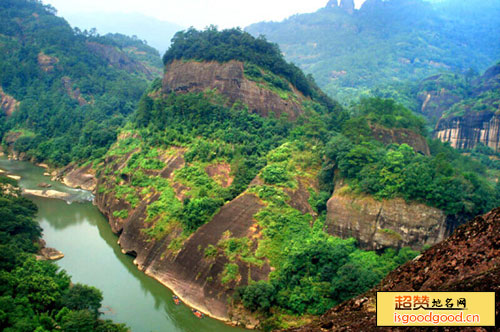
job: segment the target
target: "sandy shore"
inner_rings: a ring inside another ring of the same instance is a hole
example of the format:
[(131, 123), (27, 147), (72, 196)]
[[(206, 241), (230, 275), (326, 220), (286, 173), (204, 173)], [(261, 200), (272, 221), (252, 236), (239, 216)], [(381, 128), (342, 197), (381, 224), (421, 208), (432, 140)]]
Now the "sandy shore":
[(23, 189), (22, 193), (24, 194), (31, 195), (39, 197), (52, 198), (59, 199), (63, 199), (63, 200), (68, 198), (71, 196), (70, 194), (54, 190), (41, 190)]

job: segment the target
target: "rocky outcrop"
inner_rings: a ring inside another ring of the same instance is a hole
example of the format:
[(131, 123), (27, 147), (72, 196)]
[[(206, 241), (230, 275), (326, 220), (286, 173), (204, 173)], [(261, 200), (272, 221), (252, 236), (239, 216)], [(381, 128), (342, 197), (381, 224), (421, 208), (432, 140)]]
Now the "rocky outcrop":
[(329, 0), (326, 6), (326, 8), (337, 8), (338, 6), (338, 0)]
[(363, 249), (378, 250), (390, 247), (399, 248), (407, 246), (416, 249), (420, 249), (425, 245), (432, 245), (441, 241), (451, 233), (452, 223), (442, 211), (420, 203), (408, 203), (400, 198), (379, 201), (370, 196), (364, 196), (345, 193), (346, 187), (335, 190), (334, 194), (327, 203), (327, 230), (329, 234), (344, 238), (355, 237)]
[(46, 247), (46, 242), (42, 239), (41, 238), (38, 242), (38, 246), (40, 247), (38, 254), (36, 255), (36, 259), (39, 260), (48, 260), (53, 261), (58, 260), (64, 258), (64, 254), (60, 251), (56, 249)]
[(247, 105), (250, 111), (265, 116), (269, 116), (272, 112), (279, 118), (282, 114), (286, 114), (290, 120), (296, 119), (302, 112), (301, 100), (305, 99), (301, 93), (294, 88), (294, 94), (298, 96), (298, 100), (284, 99), (277, 94), (261, 86), (257, 83), (244, 77), (244, 63), (237, 61), (230, 61), (225, 63), (211, 62), (181, 61), (177, 60), (167, 65), (163, 81), (163, 93), (180, 92), (202, 92), (208, 89), (216, 89), (219, 93), (228, 98), (230, 104), (240, 101)]
[[(376, 291), (473, 291), (496, 292), (496, 321), (500, 322), (500, 207), (485, 215), (477, 217), (473, 220), (457, 229), (451, 237), (427, 250), (422, 255), (398, 268), (392, 272), (373, 289), (330, 310), (316, 322), (308, 326), (289, 330), (297, 332), (324, 331), (435, 331), (435, 327), (402, 328), (392, 327), (376, 327)], [(439, 331), (492, 331), (496, 328), (489, 329), (478, 327), (461, 327), (457, 328), (441, 327)]]
[(69, 164), (69, 165), (60, 170), (56, 172), (52, 179), (54, 181), (60, 181), (67, 186), (72, 188), (81, 189), (89, 191), (94, 191), (96, 187), (97, 183), (95, 176), (95, 172), (93, 169), (91, 164), (81, 167), (75, 164)]
[(444, 142), (449, 142), (452, 147), (459, 149), (473, 149), (479, 142), (491, 148), (495, 151), (499, 151), (500, 147), (500, 115), (490, 112), (483, 112), (479, 113), (470, 113), (464, 116), (457, 116), (446, 118), (442, 118), (437, 124), (434, 136)]
[(140, 73), (145, 75), (149, 79), (153, 79), (154, 75), (144, 65), (139, 62), (132, 59), (126, 54), (119, 49), (115, 47), (110, 45), (106, 45), (95, 42), (86, 42), (88, 49), (102, 57), (108, 61), (111, 66), (121, 69), (125, 70), (131, 73)]
[(16, 99), (9, 95), (5, 93), (1, 87), (0, 88), (0, 109), (4, 114), (8, 116), (12, 115), (19, 105), (19, 103)]
[(412, 147), (417, 152), (426, 155), (430, 155), (430, 150), (426, 139), (422, 135), (418, 134), (413, 131), (409, 129), (403, 128), (394, 128), (390, 129), (372, 123), (371, 128), (373, 137), (377, 140), (385, 144), (385, 145), (393, 143), (400, 144), (406, 144)]

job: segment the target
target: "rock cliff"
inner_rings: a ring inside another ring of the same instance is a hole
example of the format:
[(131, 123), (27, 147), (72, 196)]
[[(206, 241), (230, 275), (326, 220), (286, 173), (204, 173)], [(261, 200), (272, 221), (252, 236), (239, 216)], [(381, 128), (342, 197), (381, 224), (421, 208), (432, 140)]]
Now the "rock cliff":
[[(172, 290), (187, 304), (196, 308), (215, 318), (226, 321), (233, 319), (228, 307), (228, 301), (237, 286), (248, 284), (250, 280), (265, 280), (270, 272), (269, 264), (256, 265), (237, 260), (240, 278), (224, 283), (221, 279), (225, 266), (229, 262), (223, 251), (207, 256), (205, 249), (209, 247), (218, 248), (221, 241), (229, 237), (234, 238), (248, 237), (253, 240), (259, 231), (253, 216), (263, 207), (263, 203), (254, 194), (246, 192), (224, 205), (212, 219), (187, 238), (183, 238), (182, 227), (172, 222), (168, 235), (160, 237), (152, 237), (144, 231), (152, 225), (148, 218), (147, 208), (159, 199), (160, 194), (150, 187), (147, 194), (135, 193), (141, 198), (137, 205), (133, 206), (123, 198), (118, 198), (116, 191), (106, 189), (113, 187), (117, 180), (112, 177), (101, 176), (98, 181), (95, 202), (97, 206), (108, 219), (113, 230), (119, 237), (118, 241), (124, 253), (135, 257), (134, 262), (140, 270), (153, 277)], [(185, 198), (183, 194), (188, 188), (174, 181), (174, 172), (185, 166), (184, 149), (178, 148), (171, 152), (158, 157), (166, 164), (161, 170), (148, 170), (149, 175), (171, 181), (176, 191), (177, 198), (181, 200)], [(105, 163), (114, 173), (119, 174), (125, 168), (132, 155), (138, 151), (132, 151), (124, 155), (107, 157)], [(130, 185), (131, 180), (128, 174), (123, 174), (118, 180), (123, 185)], [(220, 178), (220, 174), (214, 172), (214, 168), (228, 168), (219, 166), (217, 167), (207, 167), (205, 171), (216, 178)], [(249, 317), (239, 317), (238, 321), (251, 325)], [(115, 212), (124, 210), (128, 211), (127, 217), (120, 217)]]
[(435, 130), (435, 137), (444, 142), (449, 142), (452, 147), (459, 149), (471, 149), (479, 143), (486, 145), (496, 151), (499, 151), (500, 145), (500, 115), (488, 111), (479, 113), (471, 113), (464, 116), (457, 116), (446, 118), (442, 118), (438, 123)]
[(500, 63), (489, 69), (481, 76), (471, 82), (466, 87), (468, 94), (456, 102), (452, 104), (454, 98), (442, 100), (434, 106), (441, 110), (445, 110), (444, 114), (438, 122), (435, 129), (435, 137), (444, 142), (448, 142), (454, 147), (460, 149), (473, 149), (479, 142), (497, 151), (499, 150), (500, 130)]
[(282, 98), (276, 93), (253, 81), (246, 78), (244, 74), (244, 63), (237, 61), (231, 61), (224, 63), (212, 62), (181, 61), (177, 60), (167, 65), (163, 81), (163, 93), (180, 92), (200, 92), (210, 89), (215, 89), (224, 96), (228, 98), (230, 104), (240, 101), (247, 105), (250, 111), (265, 116), (269, 116), (272, 112), (278, 117), (285, 113), (291, 121), (295, 119), (302, 113), (301, 101), (305, 99), (301, 93), (292, 88), (297, 100), (287, 99)]
[(337, 188), (327, 204), (327, 230), (329, 234), (344, 238), (355, 237), (362, 248), (373, 250), (379, 250), (390, 247), (398, 248), (408, 246), (414, 249), (420, 249), (425, 245), (432, 245), (441, 241), (450, 234), (453, 224), (441, 210), (417, 203), (408, 203), (399, 198), (379, 201), (370, 196), (353, 195), (345, 192), (347, 188)]
[[(373, 289), (330, 310), (316, 322), (308, 326), (289, 330), (297, 332), (324, 331), (435, 331), (433, 327), (406, 328), (386, 327), (376, 327), (376, 318), (375, 305), (377, 291), (494, 291), (496, 295), (496, 322), (500, 320), (500, 207), (483, 216), (478, 216), (473, 220), (457, 229), (451, 237), (427, 250), (422, 255), (398, 268), (392, 272)], [(479, 327), (469, 328), (455, 328), (443, 327), (439, 331), (494, 331), (489, 329)]]

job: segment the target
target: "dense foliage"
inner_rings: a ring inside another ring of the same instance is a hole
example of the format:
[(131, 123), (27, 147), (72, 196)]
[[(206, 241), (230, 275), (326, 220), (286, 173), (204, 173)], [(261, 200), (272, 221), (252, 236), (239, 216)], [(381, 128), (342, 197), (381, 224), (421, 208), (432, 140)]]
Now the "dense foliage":
[(249, 62), (283, 77), (291, 83), (306, 96), (311, 97), (329, 106), (333, 105), (333, 101), (326, 97), (316, 85), (312, 77), (306, 77), (302, 71), (295, 65), (287, 63), (283, 57), (278, 46), (267, 41), (264, 37), (255, 38), (248, 33), (236, 28), (219, 31), (214, 27), (210, 27), (205, 30), (201, 31), (191, 28), (185, 31), (181, 31), (176, 34), (172, 40), (172, 44), (163, 57), (164, 64), (167, 64), (177, 59), (189, 59), (224, 62), (232, 60), (239, 60), (245, 62)]
[(96, 288), (80, 284), (71, 285), (71, 280), (64, 270), (60, 270), (56, 265), (50, 262), (36, 260), (34, 255), (39, 249), (38, 244), (41, 234), (41, 228), (34, 219), (37, 208), (32, 202), (20, 196), (20, 192), (15, 181), (0, 176), (0, 245), (0, 330), (5, 331), (35, 331), (39, 332), (58, 331), (81, 331), (124, 332), (128, 329), (123, 325), (115, 324), (108, 320), (99, 320), (102, 297), (102, 293)]
[[(56, 16), (53, 8), (34, 0), (4, 0), (0, 4), (0, 84), (5, 92), (21, 102), (19, 108), (2, 126), (0, 134), (10, 131), (17, 132), (9, 141), (11, 142), (21, 134), (23, 139), (17, 141), (15, 149), (39, 160), (47, 160), (57, 165), (64, 165), (74, 160), (84, 160), (101, 156), (116, 138), (116, 131), (124, 122), (127, 116), (131, 114), (147, 85), (147, 71), (142, 71), (142, 65), (132, 58), (127, 58), (126, 51), (121, 50), (122, 45), (137, 45), (140, 41), (130, 40), (127, 44), (127, 38), (123, 36), (101, 37), (93, 32), (73, 30), (65, 20)], [(106, 57), (96, 52), (92, 47), (119, 55), (128, 60), (129, 68), (122, 68), (112, 65)], [(151, 49), (146, 51), (157, 52)]]
[(415, 82), (443, 70), (465, 71), (472, 67), (477, 71), (484, 69), (500, 58), (498, 19), (500, 15), (499, 1), (466, 1), (454, 0), (436, 1), (392, 0), (388, 1), (368, 0), (360, 9), (351, 14), (340, 8), (323, 8), (314, 13), (295, 15), (281, 22), (264, 22), (251, 25), (246, 30), (255, 36), (264, 35), (271, 41), (279, 44), (287, 59), (296, 63), (307, 73), (311, 73), (324, 91), (337, 100), (347, 103), (357, 97), (373, 94), (387, 98), (394, 98), (415, 110), (418, 106), (410, 95), (408, 82)]

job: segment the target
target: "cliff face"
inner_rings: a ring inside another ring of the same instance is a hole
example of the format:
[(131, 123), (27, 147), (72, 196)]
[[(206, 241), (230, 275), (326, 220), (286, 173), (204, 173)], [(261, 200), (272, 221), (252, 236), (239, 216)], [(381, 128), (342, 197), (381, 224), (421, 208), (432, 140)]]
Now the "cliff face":
[(167, 65), (163, 81), (163, 92), (167, 93), (176, 92), (202, 92), (208, 89), (215, 89), (224, 96), (228, 98), (230, 104), (240, 101), (247, 105), (250, 111), (265, 116), (269, 116), (272, 112), (278, 117), (285, 113), (291, 121), (296, 119), (298, 115), (302, 113), (301, 101), (305, 99), (300, 92), (294, 89), (294, 93), (298, 98), (298, 100), (283, 99), (277, 94), (259, 85), (258, 83), (245, 78), (244, 71), (244, 63), (237, 61), (230, 61), (225, 63), (211, 62), (197, 62), (193, 61), (185, 62), (177, 60)]
[(435, 129), (435, 137), (444, 142), (448, 142), (454, 147), (460, 149), (472, 149), (480, 142), (496, 151), (499, 151), (500, 129), (500, 63), (488, 69), (481, 77), (474, 80), (466, 87), (468, 94), (455, 103), (447, 102), (442, 102), (435, 105), (441, 109), (445, 110), (444, 116), (438, 122)]
[[(435, 331), (433, 327), (405, 328), (388, 327), (382, 328), (376, 326), (376, 291), (487, 291), (496, 293), (496, 322), (500, 320), (500, 207), (485, 215), (477, 217), (473, 220), (457, 229), (451, 237), (427, 250), (422, 255), (391, 272), (381, 283), (371, 290), (332, 309), (322, 316), (318, 322), (305, 327), (289, 330), (298, 332), (315, 331), (409, 331)], [(443, 331), (488, 331), (484, 328), (439, 328)]]
[(402, 199), (395, 199), (378, 201), (369, 196), (357, 196), (342, 193), (343, 189), (337, 189), (327, 204), (327, 230), (329, 234), (344, 238), (355, 237), (363, 249), (378, 250), (390, 247), (401, 247), (408, 246), (419, 250), (425, 245), (432, 245), (441, 241), (450, 234), (451, 222), (442, 211), (422, 204), (412, 203), (407, 203)]
[[(246, 192), (225, 204), (213, 218), (186, 239), (180, 224), (172, 223), (166, 236), (152, 237), (144, 231), (151, 226), (147, 211), (148, 207), (160, 198), (160, 194), (150, 187), (147, 194), (136, 192), (140, 199), (137, 205), (133, 206), (124, 198), (119, 198), (116, 192), (108, 189), (113, 188), (117, 181), (115, 177), (100, 176), (98, 181), (95, 202), (99, 209), (108, 219), (113, 230), (119, 237), (118, 241), (124, 253), (135, 256), (134, 262), (140, 270), (153, 277), (172, 290), (186, 303), (216, 318), (227, 321), (233, 319), (250, 326), (255, 325), (251, 317), (233, 317), (229, 310), (228, 301), (236, 287), (248, 284), (250, 280), (266, 280), (271, 269), (268, 264), (256, 265), (237, 260), (239, 279), (222, 283), (221, 277), (229, 260), (220, 247), (221, 240), (247, 237), (253, 241), (251, 246), (255, 249), (257, 245), (256, 237), (260, 231), (253, 216), (265, 206), (254, 194)], [(177, 197), (181, 201), (185, 199), (185, 192), (190, 189), (174, 181), (174, 172), (186, 166), (184, 158), (185, 149), (176, 148), (175, 151), (159, 156), (160, 160), (166, 164), (161, 170), (148, 170), (148, 175), (171, 181)], [(136, 150), (120, 156), (106, 157), (105, 164), (116, 174), (120, 174)], [(228, 166), (206, 167), (205, 172), (216, 179), (221, 179), (222, 169)], [(123, 173), (118, 179), (123, 187), (131, 184), (130, 176)], [(219, 252), (207, 257), (206, 247), (218, 248)], [(127, 217), (117, 216), (114, 212), (128, 210)], [(229, 180), (222, 181), (222, 185), (227, 184)]]
[(3, 112), (4, 114), (8, 116), (12, 115), (12, 114), (19, 105), (19, 103), (16, 99), (9, 95), (5, 93), (4, 92), (2, 88), (0, 86), (0, 108)]
[(479, 143), (486, 145), (496, 151), (498, 151), (500, 147), (500, 115), (490, 112), (482, 112), (480, 113), (470, 113), (464, 116), (459, 116), (441, 119), (436, 126), (435, 137), (444, 142), (449, 142), (452, 147), (460, 149), (471, 149)]

